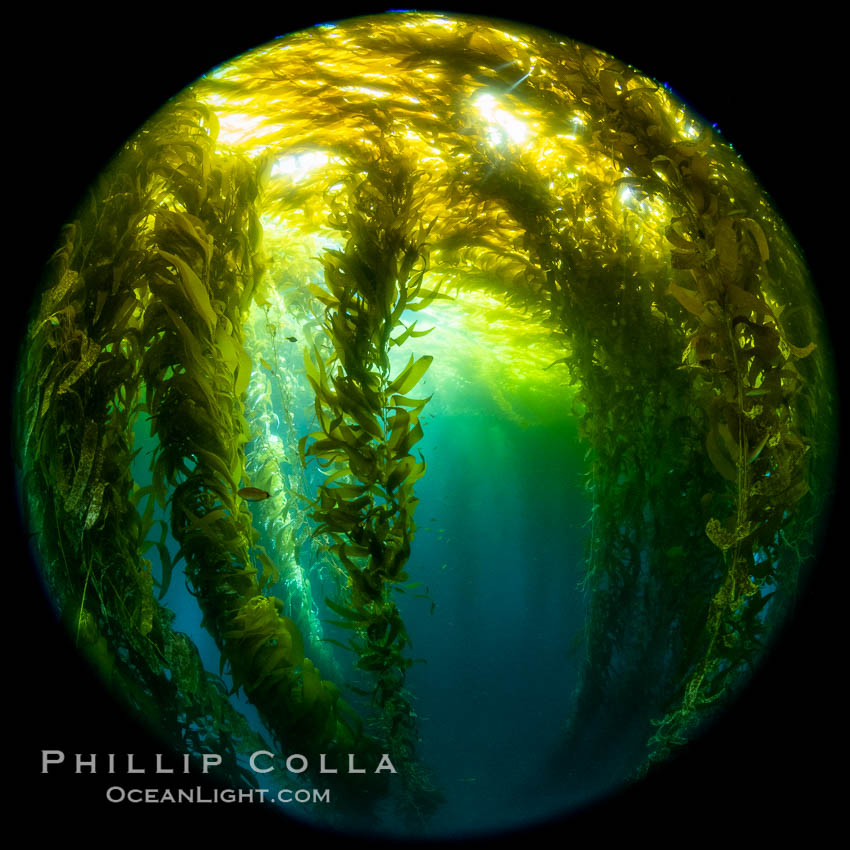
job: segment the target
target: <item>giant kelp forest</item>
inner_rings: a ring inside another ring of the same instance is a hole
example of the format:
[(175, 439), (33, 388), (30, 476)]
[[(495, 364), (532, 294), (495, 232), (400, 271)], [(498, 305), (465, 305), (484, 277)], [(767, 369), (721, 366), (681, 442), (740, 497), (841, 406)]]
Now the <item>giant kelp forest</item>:
[[(808, 561), (826, 492), (810, 482), (829, 479), (830, 437), (814, 428), (832, 417), (829, 370), (808, 274), (792, 239), (734, 150), (661, 86), (607, 55), (551, 34), (491, 23), (404, 13), (319, 28), (278, 40), (210, 73), (166, 105), (123, 149), (80, 204), (49, 263), (21, 361), (16, 426), (22, 489), (46, 577), (73, 640), (112, 687), (180, 752), (226, 754), (225, 779), (252, 783), (243, 758), (260, 747), (374, 763), (387, 752), (399, 774), (319, 775), (316, 755), (302, 780), (331, 786), (342, 810), (363, 818), (390, 799), (410, 823), (424, 822), (440, 808), (442, 792), (421, 751), (408, 670), (418, 660), (397, 601), (416, 587), (417, 486), (430, 472), (421, 445), (432, 392), (421, 389), (440, 354), (430, 329), (461, 314), (472, 333), (490, 328), (501, 309), (503, 346), (490, 352), (522, 369), (530, 339), (549, 354), (546, 368), (522, 375), (548, 393), (547, 404), (577, 419), (586, 454), (587, 519), (582, 589), (586, 597), (580, 684), (564, 716), (562, 750), (572, 764), (584, 764), (610, 730), (630, 728), (632, 776), (675, 753), (745, 683), (790, 606)], [(221, 655), (219, 669), (206, 670), (193, 640), (177, 628), (166, 598), (174, 582), (185, 582)], [(258, 711), (263, 731), (248, 722), (232, 695), (241, 695)]]

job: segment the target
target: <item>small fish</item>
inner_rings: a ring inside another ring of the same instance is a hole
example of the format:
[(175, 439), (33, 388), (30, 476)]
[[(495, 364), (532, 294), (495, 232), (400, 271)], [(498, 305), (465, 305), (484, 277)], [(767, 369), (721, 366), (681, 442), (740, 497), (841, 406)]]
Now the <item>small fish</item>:
[(287, 336), (286, 339), (291, 342), (297, 342), (297, 337), (293, 336)]
[(237, 495), (248, 501), (261, 501), (271, 497), (269, 492), (258, 488), (250, 487), (245, 487), (237, 490)]

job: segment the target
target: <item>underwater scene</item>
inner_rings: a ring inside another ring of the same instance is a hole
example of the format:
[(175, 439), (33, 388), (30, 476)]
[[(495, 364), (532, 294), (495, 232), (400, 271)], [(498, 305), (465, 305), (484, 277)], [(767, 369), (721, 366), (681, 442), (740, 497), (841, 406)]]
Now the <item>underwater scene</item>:
[[(238, 791), (264, 814), (334, 835), (381, 840), (485, 840), (571, 815), (654, 776), (715, 725), (746, 691), (799, 602), (831, 511), (839, 440), (835, 367), (822, 309), (802, 252), (765, 191), (725, 137), (667, 86), (592, 46), (516, 22), (437, 12), (396, 12), (329, 23), (280, 37), (214, 68), (174, 96), (123, 144), (68, 218), (46, 266), (17, 361), (12, 438), (20, 502), (42, 585), (71, 644), (129, 718), (148, 731), (181, 781)], [(154, 780), (133, 775), (123, 755), (113, 800)]]

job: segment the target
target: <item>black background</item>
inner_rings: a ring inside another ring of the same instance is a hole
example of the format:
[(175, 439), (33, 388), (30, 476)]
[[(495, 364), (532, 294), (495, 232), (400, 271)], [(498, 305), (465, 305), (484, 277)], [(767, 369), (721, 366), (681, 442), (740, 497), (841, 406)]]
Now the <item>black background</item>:
[[(118, 15), (25, 12), (14, 32), (6, 72), (5, 194), (7, 214), (4, 274), (9, 375), (12, 370), (28, 303), (61, 226), (88, 185), (122, 143), (156, 109), (196, 77), (224, 61), (277, 36), (315, 23), (388, 8), (361, 4), (326, 4), (304, 13), (275, 11), (280, 5), (247, 5), (219, 14), (197, 5), (182, 15), (178, 7), (129, 6)], [(842, 359), (842, 287), (846, 287), (844, 207), (850, 197), (843, 128), (847, 112), (837, 72), (840, 48), (833, 33), (837, 22), (822, 17), (813, 4), (793, 17), (724, 4), (629, 6), (600, 2), (592, 12), (558, 5), (548, 12), (526, 2), (515, 7), (460, 5), (439, 7), (493, 14), (550, 28), (602, 49), (672, 87), (730, 140), (768, 191), (802, 247), (832, 326), (837, 356)], [(733, 712), (656, 777), (561, 824), (504, 840), (531, 846), (548, 839), (604, 841), (645, 836), (650, 841), (771, 839), (803, 828), (813, 845), (840, 821), (840, 788), (833, 776), (845, 744), (842, 672), (846, 667), (836, 613), (847, 556), (833, 520), (818, 567), (781, 641)], [(132, 835), (144, 841), (178, 828), (187, 841), (222, 838), (223, 830), (239, 829), (245, 840), (294, 839), (297, 829), (252, 807), (109, 805), (102, 796), (111, 778), (39, 773), (41, 749), (61, 749), (68, 753), (155, 753), (163, 747), (130, 723), (78, 659), (55, 624), (32, 567), (11, 497), (8, 519), (7, 646), (5, 775), (12, 788), (9, 815), (41, 838), (77, 837), (96, 846)]]

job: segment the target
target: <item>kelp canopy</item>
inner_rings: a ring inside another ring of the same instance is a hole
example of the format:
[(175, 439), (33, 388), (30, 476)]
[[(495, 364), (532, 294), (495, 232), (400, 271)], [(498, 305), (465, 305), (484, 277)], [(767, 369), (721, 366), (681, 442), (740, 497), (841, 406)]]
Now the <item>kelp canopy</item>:
[[(408, 563), (415, 548), (417, 484), (429, 471), (419, 445), (431, 396), (420, 390), (440, 350), (430, 347), (429, 328), (451, 322), (482, 344), (478, 372), (532, 385), (544, 409), (572, 411), (587, 449), (587, 488), (594, 503), (587, 535), (584, 587), (588, 601), (581, 683), (565, 722), (564, 753), (584, 765), (597, 744), (586, 730), (629, 726), (640, 746), (623, 760), (637, 774), (682, 745), (745, 681), (793, 599), (826, 495), (809, 482), (829, 479), (830, 445), (814, 424), (832, 419), (827, 360), (806, 269), (786, 229), (736, 153), (663, 87), (604, 54), (553, 35), (485, 21), (405, 13), (323, 27), (278, 40), (208, 74), (172, 101), (131, 139), (80, 206), (50, 263), (21, 363), (17, 422), (22, 488), (49, 584), (76, 643), (109, 682), (181, 752), (226, 754), (227, 779), (245, 782), (244, 754), (265, 747), (342, 759), (350, 752), (372, 767), (387, 752), (400, 775), (326, 776), (350, 815), (367, 816), (389, 794), (412, 825), (429, 819), (442, 796), (417, 750), (417, 721), (405, 680), (413, 659), (395, 591), (417, 580)], [(183, 572), (221, 656), (219, 676), (208, 672), (165, 601), (175, 569)], [(240, 691), (260, 714), (265, 742), (227, 696)], [(329, 646), (347, 651), (361, 677), (350, 686)], [(303, 431), (295, 412), (309, 389), (312, 425)]]

